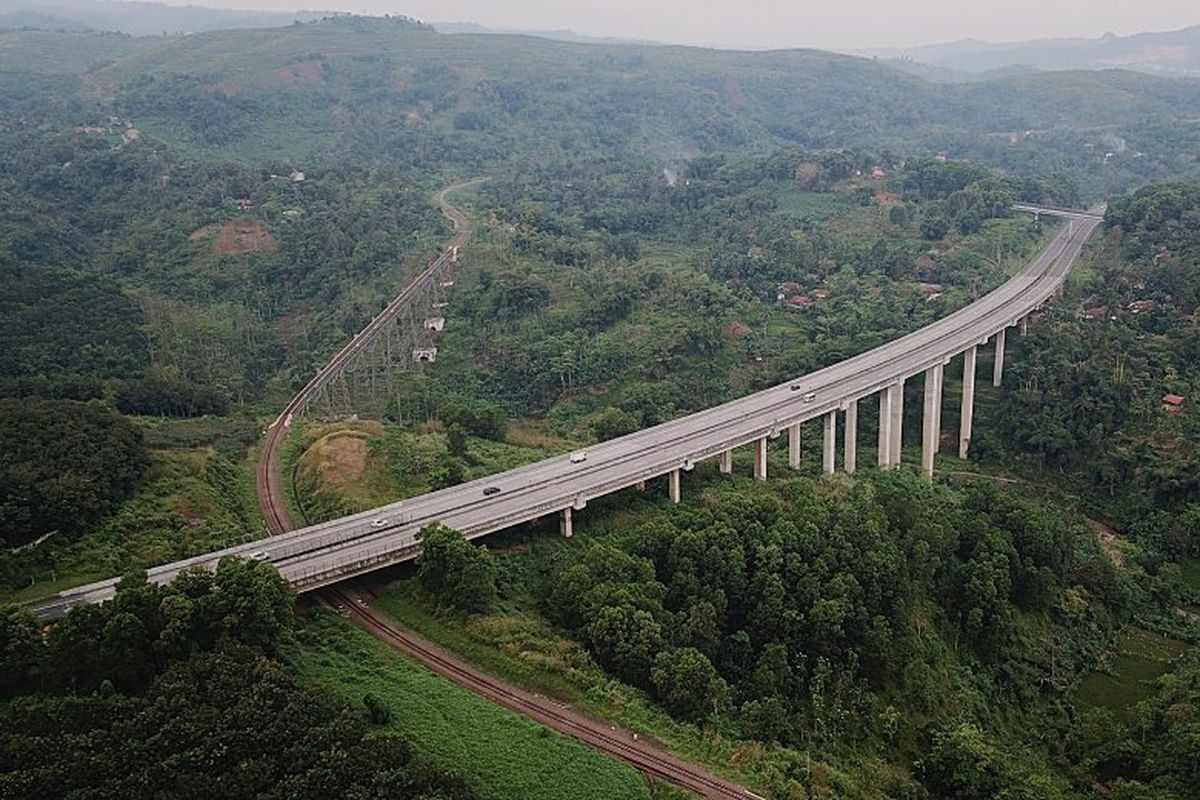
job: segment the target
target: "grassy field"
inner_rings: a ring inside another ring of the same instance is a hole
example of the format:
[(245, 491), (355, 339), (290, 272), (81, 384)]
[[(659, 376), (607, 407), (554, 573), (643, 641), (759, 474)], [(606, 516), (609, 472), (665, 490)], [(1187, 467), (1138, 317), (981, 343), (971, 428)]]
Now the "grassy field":
[(1180, 564), (1180, 579), (1188, 588), (1196, 592), (1200, 592), (1200, 559), (1185, 559)]
[(150, 448), (150, 466), (142, 486), (103, 525), (61, 545), (53, 537), (32, 553), (23, 555), (21, 585), (0, 590), (0, 601), (25, 601), (47, 596), (65, 588), (118, 575), (131, 568), (148, 567), (266, 535), (253, 496), (253, 462), (244, 457), (247, 441), (257, 436), (257, 428), (232, 419), (166, 420), (138, 419)]
[(1185, 643), (1145, 630), (1134, 628), (1125, 632), (1119, 640), (1118, 651), (1112, 662), (1111, 673), (1093, 673), (1084, 680), (1077, 695), (1083, 705), (1107, 708), (1126, 718), (1132, 717), (1135, 705), (1149, 695), (1151, 682), (1169, 671), (1187, 647)]
[(457, 772), (484, 798), (499, 800), (617, 800), (652, 797), (649, 787), (635, 770), (491, 703), (434, 674), (380, 642), (336, 614), (319, 610), (310, 613), (286, 657), (302, 680), (328, 688), (359, 707), (365, 693), (377, 694), (393, 713), (388, 727), (409, 737), (418, 752), (444, 768)]
[[(325, 424), (299, 423), (281, 453), (281, 469), (290, 510), (297, 521), (317, 522), (423, 494), (436, 488), (432, 481), (438, 468), (450, 459), (446, 434), (439, 424), (423, 425), (411, 430), (397, 424), (362, 421), (345, 421)], [(573, 442), (546, 434), (535, 420), (518, 420), (511, 424), (504, 442), (468, 436), (463, 480), (469, 480), (524, 465), (573, 448)]]
[[(590, 502), (587, 510), (578, 518), (574, 538), (564, 541), (550, 525), (528, 526), (489, 537), (487, 545), (497, 559), (502, 596), (508, 599), (492, 614), (463, 620), (444, 616), (427, 604), (413, 581), (398, 571), (399, 580), (376, 603), (377, 608), (406, 626), (456, 652), (484, 670), (529, 689), (563, 700), (665, 744), (671, 751), (754, 788), (776, 777), (803, 768), (804, 754), (780, 746), (730, 739), (712, 730), (673, 720), (642, 692), (605, 675), (582, 646), (554, 629), (538, 611), (532, 584), (543, 570), (602, 539), (618, 536), (668, 512), (664, 487), (653, 483), (644, 494), (630, 490)], [(685, 491), (701, 504), (715, 502), (719, 493), (737, 485), (717, 475), (715, 463), (699, 465), (686, 479)], [(786, 474), (786, 448), (779, 447), (771, 451), (771, 468)], [(735, 471), (748, 477), (751, 467), (748, 453), (735, 461)], [(805, 470), (815, 474), (821, 467), (811, 458)]]
[(854, 207), (846, 199), (839, 195), (826, 192), (812, 192), (803, 190), (794, 183), (789, 182), (779, 185), (776, 196), (778, 203), (777, 212), (819, 221), (849, 211)]

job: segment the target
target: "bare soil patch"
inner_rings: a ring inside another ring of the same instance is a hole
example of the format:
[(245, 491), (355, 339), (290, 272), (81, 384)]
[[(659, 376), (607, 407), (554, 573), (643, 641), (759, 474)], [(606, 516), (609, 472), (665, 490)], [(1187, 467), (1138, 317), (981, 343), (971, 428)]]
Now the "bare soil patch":
[(1124, 538), (1118, 531), (1099, 521), (1089, 518), (1087, 520), (1089, 525), (1096, 534), (1102, 549), (1112, 562), (1117, 566), (1122, 567), (1126, 566), (1126, 555), (1118, 544)]
[(508, 425), (505, 432), (505, 439), (509, 444), (533, 449), (552, 450), (561, 450), (570, 449), (574, 444), (569, 441), (545, 432), (545, 426), (543, 421), (524, 418), (511, 420)]
[(368, 454), (368, 446), (365, 433), (354, 431), (340, 431), (330, 434), (317, 441), (304, 453), (303, 460), (305, 468), (315, 475), (322, 485), (339, 488), (359, 479), (365, 470)]
[(276, 252), (279, 248), (278, 240), (273, 236), (261, 220), (233, 220), (220, 225), (211, 225), (200, 228), (188, 236), (189, 241), (199, 241), (212, 238), (214, 252), (223, 255), (243, 255), (254, 252)]
[(309, 60), (273, 70), (271, 74), (276, 81), (288, 86), (318, 86), (324, 83), (323, 67), (319, 61)]
[(726, 325), (723, 331), (725, 338), (730, 339), (738, 338), (746, 334), (751, 332), (751, 328), (741, 321), (735, 320)]

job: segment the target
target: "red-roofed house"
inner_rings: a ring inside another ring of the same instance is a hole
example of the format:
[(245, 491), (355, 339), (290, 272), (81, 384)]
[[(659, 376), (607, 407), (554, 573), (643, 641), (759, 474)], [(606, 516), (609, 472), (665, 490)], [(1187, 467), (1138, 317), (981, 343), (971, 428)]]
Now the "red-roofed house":
[(1185, 400), (1183, 396), (1172, 394), (1165, 394), (1162, 399), (1162, 410), (1167, 413), (1174, 414), (1182, 413)]

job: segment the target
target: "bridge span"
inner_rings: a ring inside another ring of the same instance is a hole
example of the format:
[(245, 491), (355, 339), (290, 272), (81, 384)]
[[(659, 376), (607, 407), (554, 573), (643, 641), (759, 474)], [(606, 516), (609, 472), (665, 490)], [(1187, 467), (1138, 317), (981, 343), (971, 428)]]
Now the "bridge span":
[[(1102, 220), (1102, 211), (1085, 212), (1020, 205), (1017, 210), (1066, 219), (1066, 223), (1046, 248), (1017, 275), (981, 299), (928, 326), (859, 355), (775, 387), (623, 437), (588, 447), (583, 462), (564, 455), (358, 514), (151, 569), (149, 579), (166, 583), (183, 569), (199, 566), (213, 568), (222, 556), (256, 557), (272, 562), (298, 591), (305, 592), (413, 558), (419, 553), (418, 530), (437, 521), (474, 538), (548, 515), (558, 515), (562, 535), (571, 536), (573, 512), (583, 509), (589, 500), (665, 476), (671, 502), (681, 502), (684, 475), (703, 459), (718, 458), (721, 473), (732, 472), (732, 450), (749, 445), (754, 449), (754, 477), (767, 479), (767, 442), (787, 434), (790, 467), (799, 468), (801, 424), (820, 420), (824, 472), (835, 473), (842, 450), (841, 468), (853, 473), (858, 465), (858, 420), (861, 402), (877, 395), (879, 419), (877, 465), (885, 469), (900, 466), (905, 384), (923, 375), (923, 427), (921, 469), (930, 476), (941, 442), (944, 370), (956, 356), (963, 355), (963, 384), (958, 456), (965, 459), (971, 438), (978, 348), (989, 344), (995, 348), (992, 383), (999, 387), (1003, 378), (1005, 339), (1009, 328), (1025, 329), (1025, 318), (1059, 292), (1087, 241)], [(105, 601), (114, 595), (116, 578), (68, 590), (34, 607), (42, 618), (62, 616), (72, 605)]]

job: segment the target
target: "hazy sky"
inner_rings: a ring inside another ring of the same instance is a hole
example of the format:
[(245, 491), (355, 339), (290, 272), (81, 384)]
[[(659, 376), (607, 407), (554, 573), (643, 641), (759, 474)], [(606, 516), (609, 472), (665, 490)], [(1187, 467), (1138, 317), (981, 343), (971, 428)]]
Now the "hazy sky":
[(924, 0), (595, 0), (168, 0), (174, 4), (198, 4), (225, 7), (288, 9), (300, 7), (379, 13), (397, 13), (437, 22), (476, 22), (493, 27), (568, 28), (581, 33), (721, 46), (850, 48), (933, 43), (970, 37), (996, 41), (1069, 36), (1093, 37), (1108, 31), (1123, 34), (1149, 30), (1170, 30), (1200, 23), (1200, 1), (1192, 0)]

